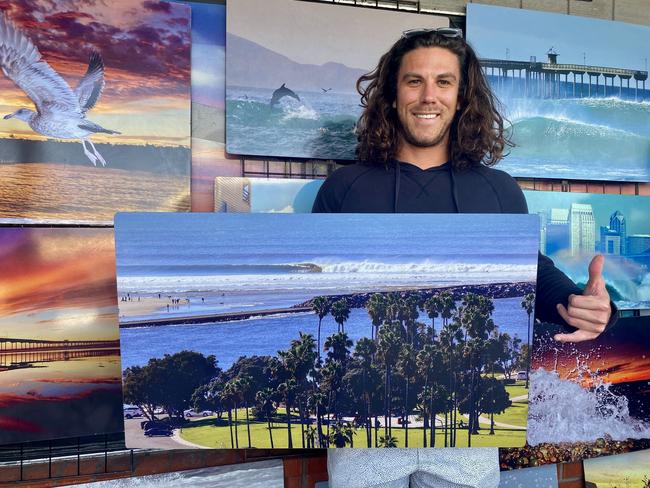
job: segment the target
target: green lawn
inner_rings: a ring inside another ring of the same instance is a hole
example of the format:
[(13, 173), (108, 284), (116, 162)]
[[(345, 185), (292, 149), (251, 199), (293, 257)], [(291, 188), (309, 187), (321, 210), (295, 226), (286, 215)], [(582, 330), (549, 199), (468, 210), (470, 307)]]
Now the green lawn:
[[(498, 422), (525, 427), (527, 423), (528, 411), (528, 399), (524, 399), (513, 402), (513, 405), (501, 414), (494, 415), (495, 422)], [(512, 385), (506, 385), (506, 388), (511, 398), (519, 397), (528, 393), (528, 391), (525, 387), (525, 381), (518, 381)], [(485, 414), (482, 416), (489, 418), (489, 415)]]
[(511, 398), (520, 396), (528, 394), (529, 390), (525, 388), (525, 381), (519, 379), (515, 384), (505, 385), (506, 389), (510, 395)]
[[(230, 433), (226, 417), (218, 421), (214, 416), (195, 421), (182, 428), (181, 437), (190, 442), (207, 447), (218, 448), (231, 448)], [(525, 439), (525, 431), (511, 431), (496, 429), (495, 435), (489, 435), (489, 426), (482, 426), (480, 434), (472, 436), (472, 447), (494, 446), (505, 447), (518, 447), (523, 446)], [(252, 446), (258, 448), (271, 448), (267, 423), (253, 420), (250, 425)], [(272, 427), (272, 431), (275, 448), (284, 448), (288, 447), (286, 423), (282, 423), (282, 415), (276, 417)], [(238, 413), (239, 420), (238, 427), (239, 448), (248, 447), (247, 434), (245, 420), (245, 412), (241, 409)], [(409, 447), (423, 447), (422, 433), (423, 429), (412, 427), (409, 431)], [(354, 438), (354, 447), (366, 447), (366, 434), (364, 429), (357, 429)], [(292, 424), (293, 447), (302, 447), (300, 424)], [(392, 435), (397, 438), (399, 447), (405, 447), (405, 429), (393, 427)], [(457, 447), (467, 447), (467, 430), (459, 430), (457, 434)], [(438, 430), (436, 437), (436, 447), (444, 446), (443, 432)], [(385, 433), (381, 427), (378, 432), (380, 437)], [(327, 427), (323, 426), (325, 433)], [(280, 409), (280, 414), (285, 413)]]

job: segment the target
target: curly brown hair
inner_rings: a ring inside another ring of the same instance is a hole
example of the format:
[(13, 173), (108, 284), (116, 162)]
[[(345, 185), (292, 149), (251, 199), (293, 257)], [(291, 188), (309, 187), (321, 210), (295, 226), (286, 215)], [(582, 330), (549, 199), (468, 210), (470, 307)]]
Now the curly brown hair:
[(403, 37), (394, 44), (390, 50), (381, 57), (378, 66), (372, 71), (360, 77), (357, 83), (357, 90), (361, 96), (361, 105), (364, 109), (357, 125), (358, 144), (356, 150), (358, 160), (384, 164), (395, 157), (400, 141), (401, 124), (396, 111), (393, 107), (397, 92), (397, 77), (403, 56), (414, 49), (424, 47), (439, 47), (447, 49), (458, 57), (461, 69), (459, 96), (461, 106), (450, 127), (449, 146), (449, 157), (454, 168), (461, 169), (482, 164), (489, 166), (495, 165), (504, 155), (504, 148), (513, 145), (504, 131), (504, 118), (500, 113), (500, 103), (493, 94), (480, 66), (479, 60), (470, 45), (460, 37), (450, 38), (433, 31), (409, 37)]

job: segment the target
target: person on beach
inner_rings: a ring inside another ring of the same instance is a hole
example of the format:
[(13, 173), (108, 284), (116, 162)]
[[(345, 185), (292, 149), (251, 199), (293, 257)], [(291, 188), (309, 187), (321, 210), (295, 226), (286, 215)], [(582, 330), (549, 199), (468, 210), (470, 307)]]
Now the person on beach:
[[(358, 79), (357, 86), (364, 109), (357, 126), (357, 163), (337, 170), (322, 184), (313, 206), (312, 212), (385, 213), (529, 213), (523, 193), (514, 179), (504, 172), (491, 168), (501, 159), (510, 143), (504, 131), (504, 120), (474, 51), (464, 40), (460, 28), (407, 30), (381, 59), (376, 69)], [(391, 450), (387, 453), (365, 450), (330, 450), (328, 461), (331, 487), (364, 488), (373, 486), (385, 488), (454, 486), (494, 488), (499, 484), (498, 449), (455, 449)], [(580, 289), (546, 257), (539, 254), (536, 310), (536, 319), (565, 326), (566, 331), (555, 335), (555, 340), (577, 342), (597, 338), (613, 320), (615, 314), (602, 275), (604, 256), (596, 256), (589, 265), (589, 279), (584, 289)], [(402, 451), (420, 451), (417, 456)]]

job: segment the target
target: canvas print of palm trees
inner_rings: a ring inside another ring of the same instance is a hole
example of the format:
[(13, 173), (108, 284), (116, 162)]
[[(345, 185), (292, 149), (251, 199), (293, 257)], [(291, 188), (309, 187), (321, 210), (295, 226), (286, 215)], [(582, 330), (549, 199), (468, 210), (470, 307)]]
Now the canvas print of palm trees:
[(125, 402), (138, 408), (143, 417), (127, 420), (127, 446), (168, 447), (192, 444), (215, 448), (274, 447), (385, 447), (520, 446), (525, 442), (528, 392), (525, 377), (528, 335), (533, 313), (538, 243), (538, 218), (530, 215), (415, 215), (185, 214), (124, 213), (116, 215), (116, 245)]
[(0, 287), (2, 294), (0, 321), (0, 445), (123, 432), (120, 354), (115, 273), (115, 259), (112, 229), (25, 227), (1, 227), (0, 232)]
[(0, 120), (0, 218), (23, 222), (111, 223), (116, 211), (148, 210), (190, 211), (190, 9), (187, 5), (147, 0), (106, 2), (59, 0), (17, 0), (0, 4), (0, 111), (4, 118)]
[(360, 97), (356, 89), (356, 81), (362, 75), (374, 69), (380, 57), (401, 35), (405, 29), (449, 26), (446, 17), (313, 2), (289, 0), (242, 0), (228, 4), (227, 19), (226, 82), (226, 98), (227, 152), (231, 154), (347, 160), (353, 159), (356, 142), (354, 130), (360, 111)]
[(514, 176), (525, 177), (650, 182), (650, 130), (647, 122), (650, 117), (647, 44), (650, 40), (650, 27), (577, 16), (469, 3), (467, 10), (467, 38), (476, 50), (492, 88), (504, 106), (514, 146), (499, 166)]
[(586, 461), (584, 465), (586, 488), (650, 488), (650, 449), (638, 452), (605, 457)]

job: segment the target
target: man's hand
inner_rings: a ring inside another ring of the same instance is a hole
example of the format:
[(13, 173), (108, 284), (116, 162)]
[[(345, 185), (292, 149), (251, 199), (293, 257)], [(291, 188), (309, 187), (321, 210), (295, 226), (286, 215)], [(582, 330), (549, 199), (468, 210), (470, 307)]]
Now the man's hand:
[(578, 329), (572, 333), (556, 334), (553, 339), (562, 342), (580, 342), (595, 339), (603, 332), (611, 317), (610, 297), (606, 289), (605, 282), (602, 276), (604, 261), (604, 256), (596, 255), (592, 260), (589, 266), (589, 279), (581, 295), (570, 295), (568, 301), (568, 309), (562, 304), (557, 304), (558, 313), (567, 323)]

